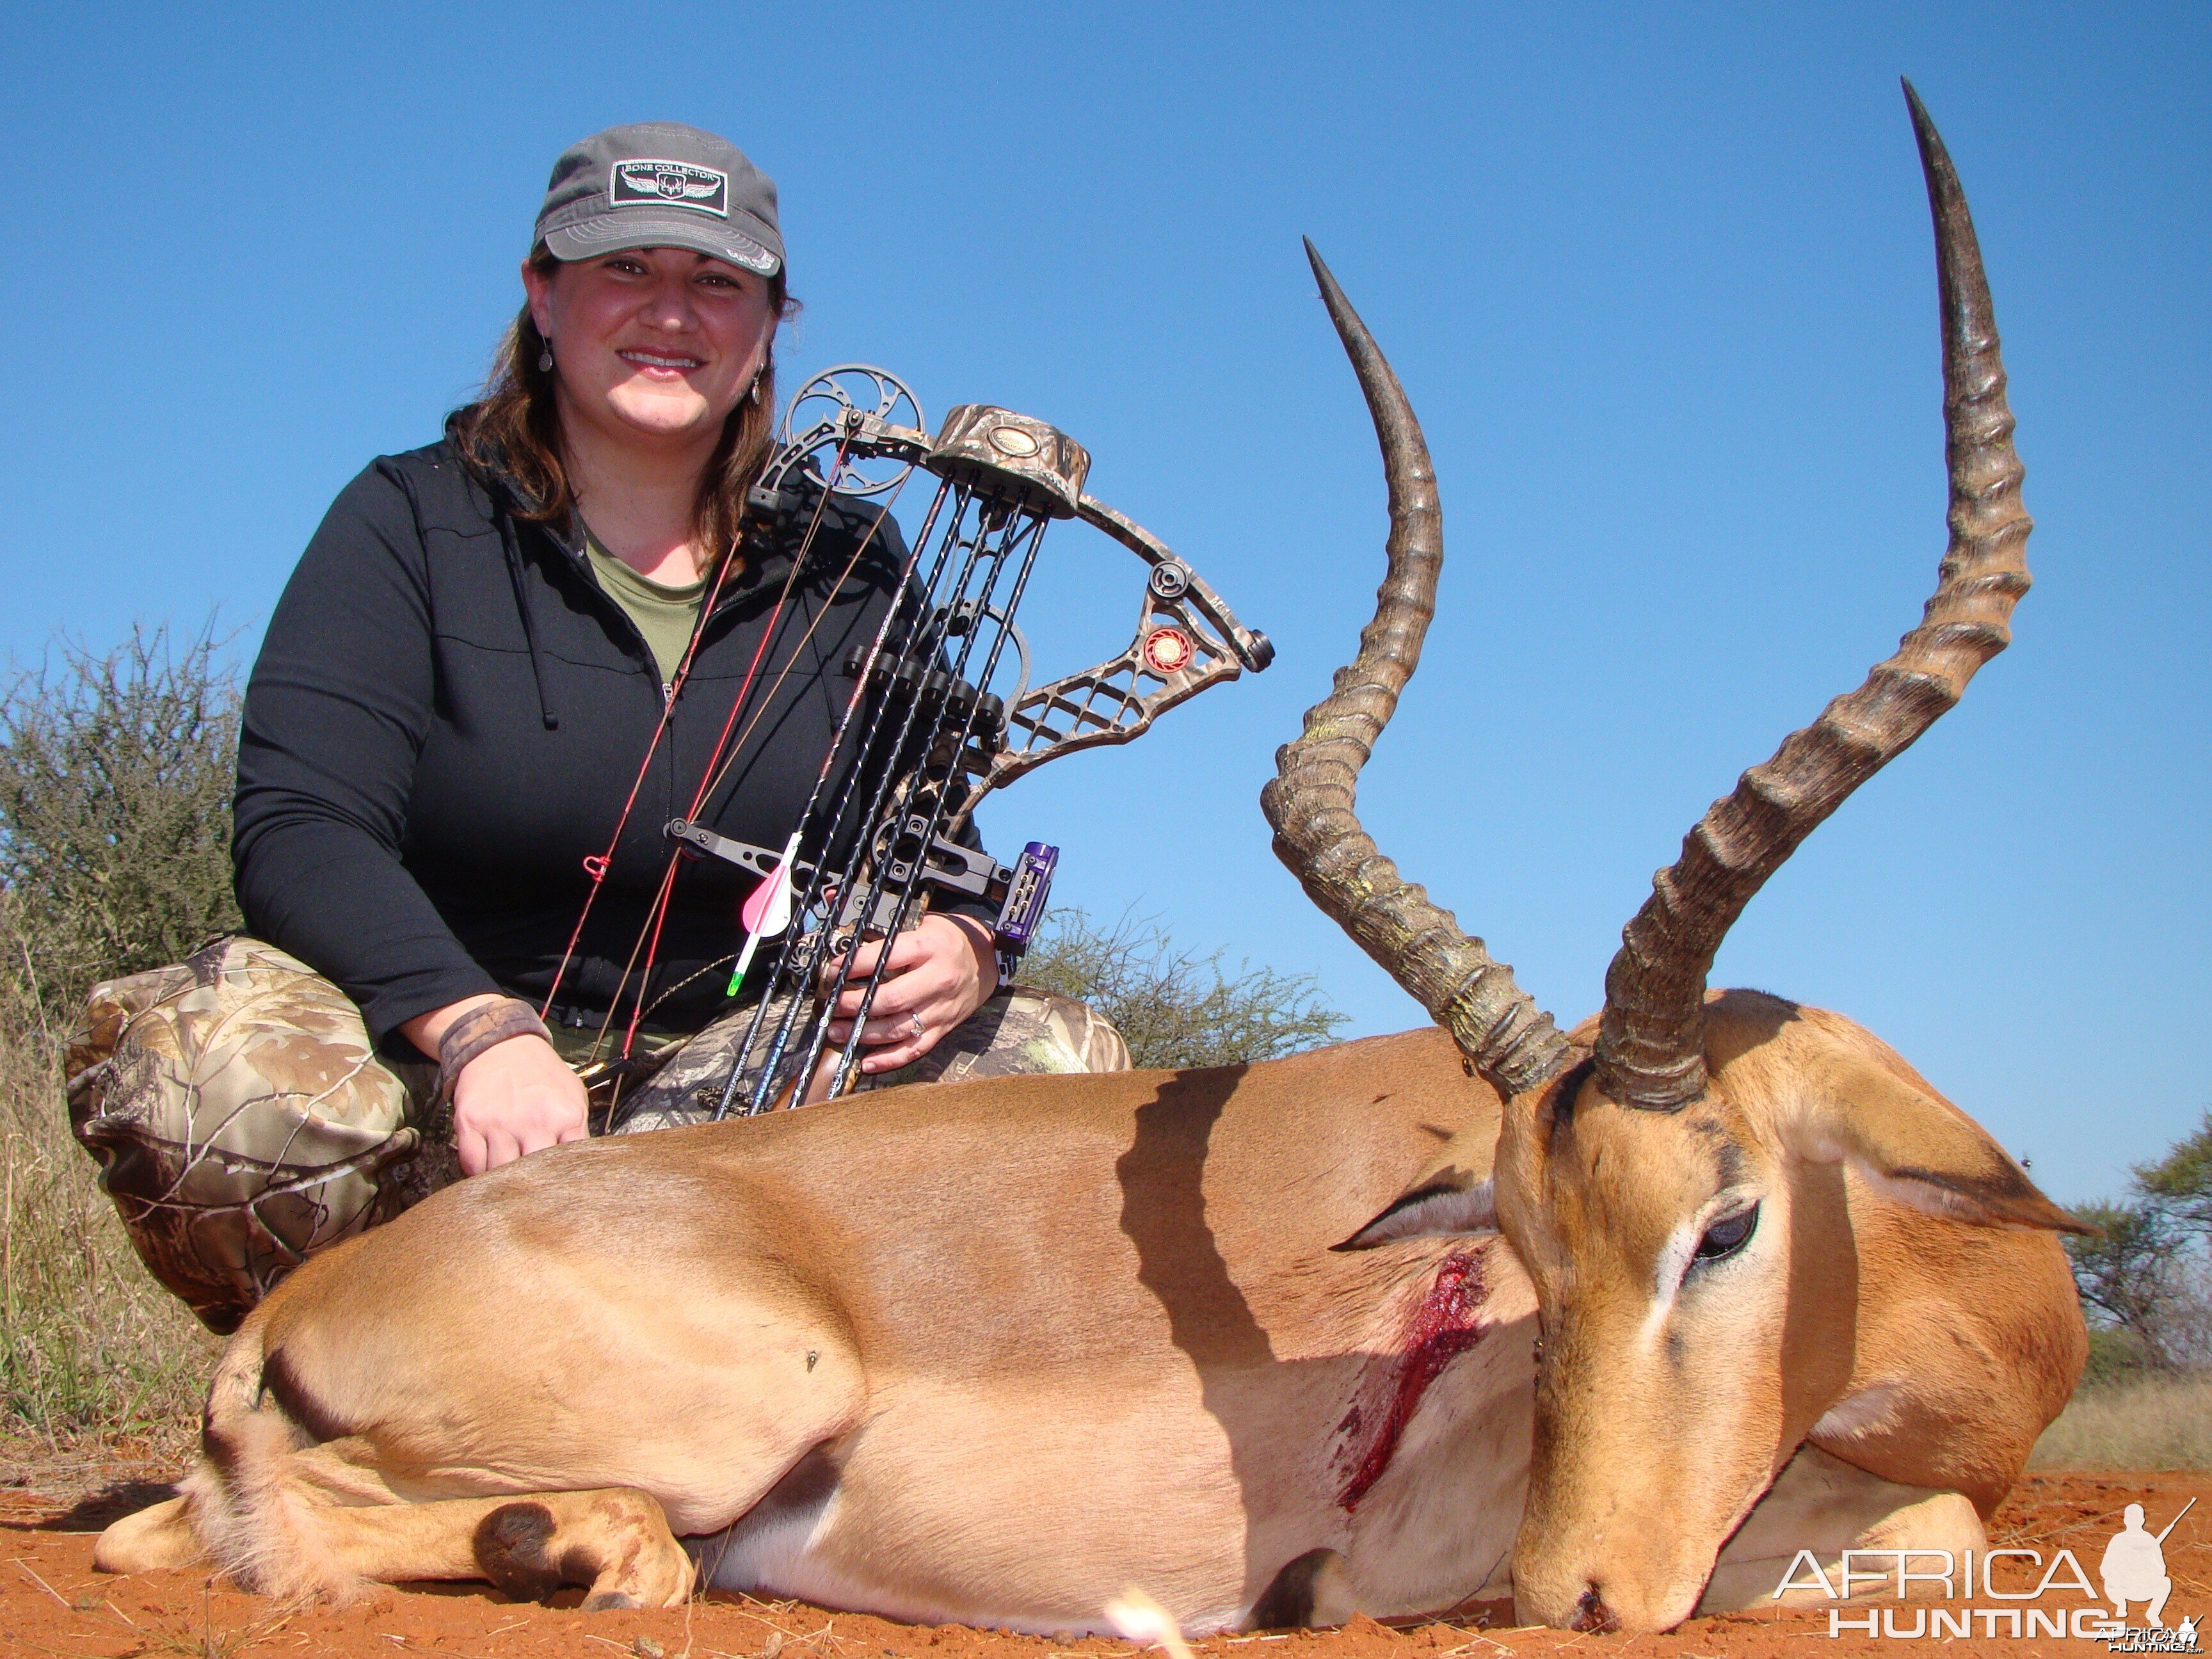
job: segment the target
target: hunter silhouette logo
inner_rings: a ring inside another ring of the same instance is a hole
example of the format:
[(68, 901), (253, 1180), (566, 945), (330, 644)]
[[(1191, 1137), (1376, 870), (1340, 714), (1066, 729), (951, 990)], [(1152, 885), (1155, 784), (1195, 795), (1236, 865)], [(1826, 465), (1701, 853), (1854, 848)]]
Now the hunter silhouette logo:
[(727, 217), (727, 174), (719, 170), (668, 160), (639, 159), (619, 162), (612, 170), (610, 200), (613, 206), (678, 205)]
[(2130, 1602), (2148, 1602), (2144, 1618), (2148, 1627), (2163, 1627), (2160, 1616), (2172, 1587), (2163, 1560), (2162, 1542), (2196, 1500), (2192, 1499), (2166, 1528), (2154, 1536), (2144, 1529), (2144, 1510), (2141, 1504), (2128, 1504), (2124, 1513), (2124, 1529), (2108, 1542), (2100, 1566), (2106, 1597), (2112, 1602), (2116, 1616), (2124, 1623)]
[[(1799, 1550), (1772, 1595), (1814, 1592), (1826, 1600), (1856, 1603), (1864, 1613), (1829, 1608), (1829, 1637), (1850, 1633), (1893, 1640), (2062, 1637), (2102, 1641), (2112, 1653), (2202, 1653), (2197, 1618), (2192, 1615), (2169, 1629), (2161, 1618), (2173, 1586), (2163, 1555), (2164, 1542), (2196, 1503), (2193, 1498), (2155, 1534), (2148, 1530), (2142, 1504), (2126, 1505), (2121, 1530), (2109, 1540), (2098, 1563), (2103, 1601), (2072, 1549), (2060, 1548), (2045, 1563), (2040, 1550), (2005, 1547), (1978, 1551), (1873, 1549), (1844, 1551), (1831, 1572), (1810, 1550)], [(1939, 1604), (1923, 1589), (1920, 1606), (1906, 1608), (1867, 1605), (1887, 1598), (1904, 1603), (1914, 1585), (1941, 1586)], [(2130, 1606), (2142, 1607), (2142, 1626), (2127, 1623)], [(2045, 1601), (2048, 1597), (2072, 1597), (2081, 1604)]]

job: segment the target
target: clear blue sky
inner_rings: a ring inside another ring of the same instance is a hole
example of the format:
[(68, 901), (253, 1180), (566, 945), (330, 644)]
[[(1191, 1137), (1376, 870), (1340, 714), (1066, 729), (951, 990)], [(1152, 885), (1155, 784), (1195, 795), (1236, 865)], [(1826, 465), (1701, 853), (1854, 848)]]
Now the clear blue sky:
[[(2111, 1190), (2212, 1103), (2207, 845), (2207, 331), (2212, 15), (2202, 5), (1779, 7), (434, 7), (398, 0), (374, 7), (15, 7), (1, 24), (8, 151), (0, 521), (10, 599), (0, 646), (31, 657), (58, 627), (104, 642), (138, 618), (194, 623), (216, 606), (247, 653), (299, 550), (334, 492), (374, 454), (422, 444), (472, 386), (518, 296), (515, 270), (552, 155), (603, 125), (672, 117), (726, 133), (780, 181), (801, 322), (786, 368), (868, 359), (905, 374), (930, 407), (996, 401), (1057, 422), (1093, 450), (1092, 488), (1182, 550), (1281, 650), (1277, 666), (1171, 714), (1141, 744), (1048, 767), (986, 812), (994, 843), (1061, 842), (1066, 900), (1159, 912), (1182, 940), (1316, 975), (1364, 1033), (1415, 1024), (1419, 1011), (1314, 912), (1271, 857), (1255, 800), (1273, 753), (1348, 652), (1379, 572), (1382, 492), (1370, 432), (1297, 250), (1314, 236), (1404, 375), (1437, 456), (1449, 555), (1428, 659), (1362, 791), (1370, 827), (1565, 1019), (1594, 1008), (1619, 929), (1704, 805), (1893, 647), (1931, 587), (1943, 516), (1934, 290), (1924, 201), (1895, 77), (1913, 76), (1958, 160), (1988, 255), (2038, 528), (2015, 642), (1931, 734), (1849, 802), (1753, 903), (1715, 975), (1842, 1010), (1886, 1036), (2069, 1200)], [(1122, 556), (1079, 532), (1047, 543), (1063, 561), (1026, 617), (1048, 671), (1102, 656), (1127, 625)]]

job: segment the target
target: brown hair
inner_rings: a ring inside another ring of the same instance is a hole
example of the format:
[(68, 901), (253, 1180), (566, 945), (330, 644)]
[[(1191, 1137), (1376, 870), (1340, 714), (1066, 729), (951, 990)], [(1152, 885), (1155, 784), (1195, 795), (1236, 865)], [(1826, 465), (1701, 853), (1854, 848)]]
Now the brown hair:
[[(464, 459), (480, 472), (502, 474), (520, 496), (516, 516), (567, 527), (573, 520), (576, 498), (563, 460), (555, 371), (538, 367), (546, 346), (526, 301), (498, 347), (480, 398), (454, 411), (447, 424)], [(752, 392), (728, 415), (719, 442), (702, 475), (692, 520), (702, 574), (738, 544), (748, 489), (756, 482), (772, 450), (776, 404), (773, 337)], [(779, 320), (799, 308), (787, 294), (785, 273), (780, 270), (768, 283), (769, 304)], [(532, 267), (549, 276), (561, 264), (541, 242), (530, 256)]]

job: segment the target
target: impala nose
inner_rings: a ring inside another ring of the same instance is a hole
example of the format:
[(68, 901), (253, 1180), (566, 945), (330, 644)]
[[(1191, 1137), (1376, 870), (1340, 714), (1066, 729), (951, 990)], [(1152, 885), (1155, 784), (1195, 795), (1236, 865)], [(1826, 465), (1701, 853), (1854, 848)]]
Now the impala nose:
[(1578, 1633), (1606, 1633), (1618, 1631), (1620, 1622), (1602, 1600), (1599, 1586), (1592, 1581), (1577, 1602), (1577, 1616), (1571, 1627)]

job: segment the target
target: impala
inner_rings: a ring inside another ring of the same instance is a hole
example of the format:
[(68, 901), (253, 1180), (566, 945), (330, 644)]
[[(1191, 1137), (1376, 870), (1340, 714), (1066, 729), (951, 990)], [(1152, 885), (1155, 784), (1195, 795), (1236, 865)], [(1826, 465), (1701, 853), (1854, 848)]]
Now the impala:
[(1953, 538), (1924, 620), (1891, 657), (1707, 812), (1626, 933), (1599, 1016), (1562, 1034), (1482, 948), (1378, 853), (1353, 814), (1355, 780), (1419, 658), (1441, 561), (1440, 517), (1426, 447), (1395, 376), (1316, 255), (1313, 269), (1375, 419), (1389, 487), (1389, 571), (1356, 659), (1286, 749), (1262, 800), (1282, 855), (1313, 898), (1423, 1003), (1440, 1026), (1259, 1065), (901, 1090), (766, 1117), (561, 1147), (459, 1184), (295, 1272), (233, 1338), (210, 1389), (200, 1460), (179, 1497), (112, 1527), (95, 1559), (120, 1571), (208, 1559), (271, 1594), (349, 1596), (366, 1581), (484, 1577), (514, 1596), (582, 1583), (590, 1606), (670, 1604), (703, 1581), (916, 1620), (1100, 1630), (1105, 1602), (1133, 1582), (1194, 1628), (1322, 1623), (1512, 1594), (1524, 1620), (1645, 1630), (1765, 1597), (1798, 1548), (1969, 1547), (2076, 1380), (2085, 1335), (2056, 1231), (2074, 1227), (1993, 1140), (1875, 1037), (1842, 1017), (1704, 981), (1727, 927), (1805, 834), (1943, 711), (2007, 637), (2027, 537), (1996, 334), (1966, 204), (1932, 125), (1906, 88), (1936, 219)]

